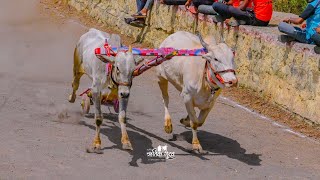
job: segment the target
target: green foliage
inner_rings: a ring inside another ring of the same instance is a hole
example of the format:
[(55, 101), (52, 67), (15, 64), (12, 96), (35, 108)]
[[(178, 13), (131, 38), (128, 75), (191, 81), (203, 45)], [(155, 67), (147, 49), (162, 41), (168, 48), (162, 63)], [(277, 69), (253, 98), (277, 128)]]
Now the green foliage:
[(278, 11), (291, 13), (298, 14), (298, 15), (305, 9), (307, 4), (306, 0), (273, 0), (274, 8), (275, 11)]

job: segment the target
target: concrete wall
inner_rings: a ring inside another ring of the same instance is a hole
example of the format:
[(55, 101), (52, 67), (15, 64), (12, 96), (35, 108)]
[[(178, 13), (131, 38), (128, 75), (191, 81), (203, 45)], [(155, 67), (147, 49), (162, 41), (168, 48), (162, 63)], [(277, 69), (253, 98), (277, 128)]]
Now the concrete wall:
[[(124, 23), (123, 18), (132, 15), (136, 10), (135, 0), (68, 0), (69, 5), (73, 6), (78, 10), (87, 13), (99, 21), (104, 23), (123, 34), (134, 37), (139, 41), (150, 43), (156, 47), (171, 33), (182, 30), (192, 32), (196, 29), (200, 31), (203, 35), (212, 34), (219, 38), (222, 31), (228, 45), (236, 49), (236, 60), (238, 75), (241, 85), (254, 89), (259, 92), (264, 96), (271, 98), (274, 102), (284, 107), (290, 111), (298, 114), (316, 123), (320, 123), (320, 67), (319, 56), (313, 52), (313, 46), (298, 43), (286, 45), (278, 42), (277, 37), (278, 32), (275, 26), (267, 27), (258, 27), (242, 26), (237, 30), (233, 28), (221, 28), (220, 24), (213, 23), (210, 17), (201, 15), (197, 18), (193, 15), (185, 11), (183, 7), (161, 5), (156, 2), (147, 20), (148, 26), (142, 29), (130, 26)], [(274, 17), (278, 16), (282, 16), (282, 14), (275, 14)]]

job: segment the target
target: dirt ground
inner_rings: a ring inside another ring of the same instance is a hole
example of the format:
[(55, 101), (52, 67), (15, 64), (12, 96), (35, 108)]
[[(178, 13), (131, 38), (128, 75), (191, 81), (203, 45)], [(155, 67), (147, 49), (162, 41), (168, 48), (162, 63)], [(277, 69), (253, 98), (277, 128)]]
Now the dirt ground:
[[(88, 154), (85, 150), (92, 142), (95, 131), (93, 118), (81, 116), (80, 98), (73, 104), (66, 102), (71, 89), (73, 49), (79, 38), (92, 25), (83, 23), (77, 13), (61, 14), (60, 8), (55, 8), (42, 3), (38, 0), (2, 0), (0, 8), (0, 153), (0, 179), (135, 179), (139, 180), (148, 179), (267, 179), (320, 179), (320, 142), (312, 138), (306, 137), (270, 119), (261, 116), (230, 100), (231, 95), (225, 94), (228, 98), (220, 97), (203, 127), (199, 128), (198, 137), (203, 147), (209, 154), (197, 155), (189, 152), (192, 135), (191, 130), (180, 125), (179, 119), (186, 116), (186, 112), (178, 93), (171, 85), (169, 88), (170, 100), (169, 109), (173, 119), (173, 134), (167, 135), (163, 129), (164, 110), (154, 71), (150, 70), (135, 78), (132, 86), (128, 109), (128, 133), (134, 149), (131, 153), (121, 148), (120, 127), (115, 113), (103, 106), (104, 118), (101, 131), (103, 154)], [(175, 159), (166, 161), (148, 158), (147, 151), (160, 145), (168, 145), (168, 151), (175, 153)], [(264, 101), (254, 101), (249, 99), (245, 101), (238, 101), (249, 107), (253, 104), (267, 109), (273, 106), (264, 106)], [(90, 84), (89, 78), (83, 78), (78, 93), (86, 89)], [(243, 98), (252, 93), (244, 89)], [(124, 43), (131, 43), (133, 39), (127, 38)], [(103, 27), (99, 29), (107, 30)]]

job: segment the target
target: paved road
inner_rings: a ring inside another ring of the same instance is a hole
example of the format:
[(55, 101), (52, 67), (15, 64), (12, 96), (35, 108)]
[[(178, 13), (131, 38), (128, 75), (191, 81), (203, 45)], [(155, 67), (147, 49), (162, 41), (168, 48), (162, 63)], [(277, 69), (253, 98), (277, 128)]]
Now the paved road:
[[(281, 127), (274, 126), (271, 122), (244, 110), (227, 101), (220, 99), (211, 113), (205, 125), (198, 134), (204, 149), (208, 150), (210, 154), (203, 156), (197, 156), (189, 153), (191, 131), (179, 125), (178, 119), (187, 115), (176, 90), (171, 87), (170, 91), (172, 99), (170, 107), (173, 118), (174, 131), (177, 141), (167, 141), (170, 137), (163, 132), (163, 110), (160, 94), (153, 71), (149, 71), (134, 80), (128, 115), (129, 120), (128, 131), (134, 147), (134, 152), (130, 153), (121, 149), (119, 124), (117, 123), (115, 114), (107, 114), (102, 129), (102, 141), (104, 149), (104, 155), (86, 154), (85, 149), (90, 143), (94, 135), (94, 124), (93, 119), (80, 117), (79, 100), (74, 104), (69, 104), (66, 99), (69, 92), (72, 72), (72, 56), (73, 48), (81, 34), (85, 32), (85, 28), (72, 20), (54, 21), (44, 14), (40, 13), (37, 0), (2, 0), (0, 8), (0, 165), (0, 179), (185, 179), (320, 179), (320, 145), (315, 142), (284, 131)], [(168, 150), (176, 153), (176, 159), (163, 162), (151, 160), (146, 156), (147, 149), (168, 144)], [(80, 89), (85, 89), (88, 85), (88, 80), (84, 79)], [(67, 119), (58, 115), (68, 114)], [(104, 112), (110, 112), (105, 107)]]

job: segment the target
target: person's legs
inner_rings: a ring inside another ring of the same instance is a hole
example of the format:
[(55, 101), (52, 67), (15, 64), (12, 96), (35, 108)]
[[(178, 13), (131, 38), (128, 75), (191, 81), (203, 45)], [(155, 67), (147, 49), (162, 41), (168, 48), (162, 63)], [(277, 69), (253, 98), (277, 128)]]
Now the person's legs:
[(320, 34), (316, 33), (311, 37), (311, 39), (316, 45), (314, 48), (315, 53), (320, 54)]
[(320, 47), (320, 34), (316, 33), (311, 37), (311, 39), (316, 45)]
[(137, 6), (138, 12), (136, 14), (132, 15), (134, 18), (146, 18), (146, 16), (148, 12), (148, 11), (151, 7), (153, 3), (154, 0), (137, 0), (136, 3), (137, 1)]
[(146, 9), (147, 11), (150, 10), (153, 4), (154, 0), (147, 0), (145, 4), (143, 9)]
[(192, 1), (194, 5), (194, 6), (198, 8), (200, 5), (212, 5), (213, 3), (213, 1), (211, 0), (194, 0)]
[(268, 26), (269, 22), (262, 21), (256, 18), (255, 17), (252, 25), (255, 26)]
[(236, 8), (232, 6), (228, 6), (228, 9), (230, 16), (234, 17), (234, 18), (239, 21), (243, 21), (245, 22), (240, 24), (244, 24), (251, 25), (253, 22), (253, 17), (255, 16), (247, 11), (243, 11), (238, 8)]
[[(302, 43), (308, 43), (307, 39), (306, 38), (306, 32), (301, 29), (302, 28), (296, 27), (284, 22), (280, 22), (278, 26), (279, 31), (296, 40)], [(284, 40), (284, 39), (280, 39), (280, 40)], [(282, 37), (286, 37), (284, 36), (282, 36)], [(280, 37), (281, 38), (281, 35)]]
[(203, 14), (210, 15), (217, 15), (217, 13), (213, 8), (211, 5), (199, 5), (198, 10), (198, 12)]
[(188, 1), (186, 0), (163, 0), (163, 3), (167, 5), (186, 5), (184, 4)]
[(146, 3), (145, 0), (136, 0), (137, 10), (137, 12), (140, 12), (144, 7)]
[(223, 20), (233, 17), (230, 14), (228, 7), (228, 5), (218, 2), (214, 2), (212, 6), (214, 10), (215, 11), (221, 16)]

